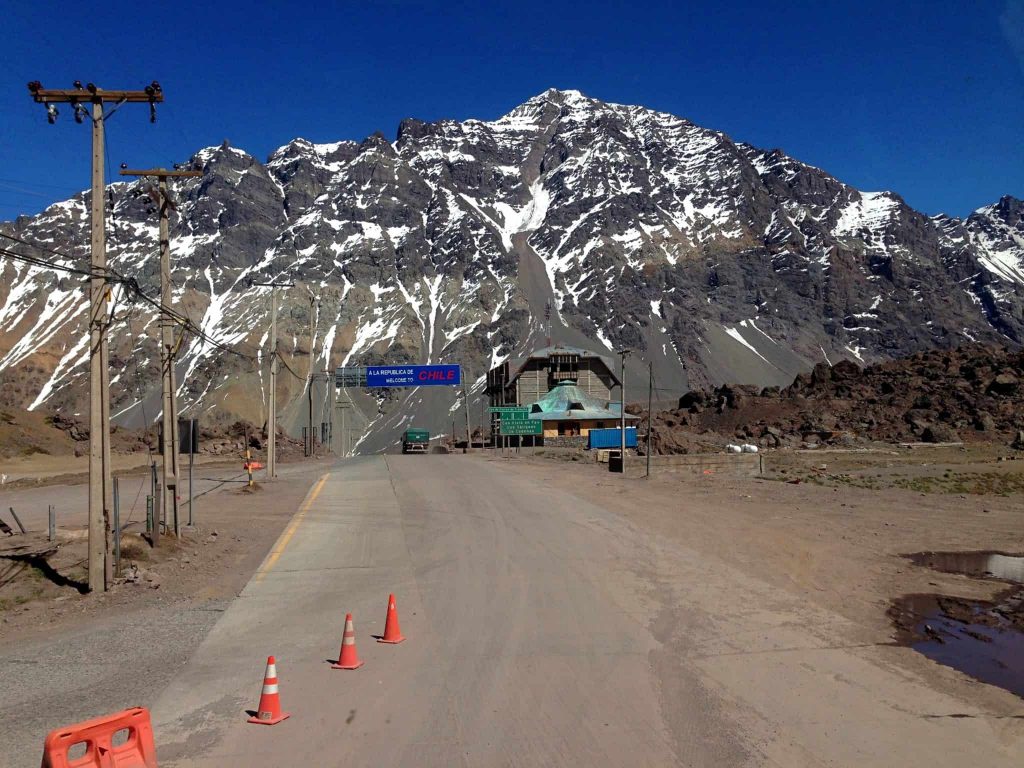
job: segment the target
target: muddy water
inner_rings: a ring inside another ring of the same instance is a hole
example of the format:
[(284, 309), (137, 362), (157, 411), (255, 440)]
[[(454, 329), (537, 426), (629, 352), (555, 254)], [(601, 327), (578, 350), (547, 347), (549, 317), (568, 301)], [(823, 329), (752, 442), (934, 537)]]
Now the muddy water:
[[(909, 595), (897, 601), (891, 614), (907, 645), (937, 662), (959, 670), (980, 681), (998, 686), (1024, 698), (1024, 589), (1012, 586), (992, 603), (940, 595)], [(995, 552), (925, 552), (907, 556), (916, 564), (945, 572), (960, 573), (978, 578), (992, 578), (1018, 585), (1024, 584), (1024, 557)]]
[(1003, 612), (1016, 606), (998, 603), (994, 606), (975, 601), (955, 600), (928, 595), (906, 597), (903, 606), (917, 617), (909, 643), (910, 647), (937, 662), (956, 669), (980, 681), (998, 686), (1024, 697), (1024, 634)]

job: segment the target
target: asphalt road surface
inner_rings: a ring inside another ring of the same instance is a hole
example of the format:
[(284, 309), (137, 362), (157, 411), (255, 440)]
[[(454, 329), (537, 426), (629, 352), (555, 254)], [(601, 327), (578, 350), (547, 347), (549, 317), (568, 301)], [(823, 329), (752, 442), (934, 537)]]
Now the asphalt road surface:
[[(912, 652), (885, 644), (854, 642), (848, 621), (735, 571), (704, 554), (655, 538), (606, 506), (538, 482), (539, 473), (493, 459), (429, 455), (358, 458), (341, 463), (319, 479), (263, 564), (153, 707), (162, 766), (481, 766), (846, 765), (855, 766), (1019, 765), (1021, 753), (1013, 722), (996, 722), (900, 671), (885, 654)], [(257, 707), (266, 657), (276, 655), (282, 703), (291, 718), (272, 727), (247, 724), (245, 712)], [(355, 671), (331, 671), (328, 662), (337, 656), (346, 611), (354, 614), (358, 652), (366, 665)], [(396, 593), (404, 644), (378, 644), (389, 592)]]
[[(608, 593), (620, 578), (624, 548), (596, 525), (580, 524), (592, 510), (558, 503), (553, 515), (547, 493), (494, 464), (445, 456), (393, 456), (355, 459), (325, 475), (255, 576), (154, 707), (162, 765), (332, 766), (575, 765), (673, 765), (673, 739), (659, 713), (659, 690), (647, 657), (658, 646), (643, 624)], [(276, 654), (283, 702), (292, 718), (273, 728), (247, 724), (242, 711), (256, 707), (267, 655)], [(326, 660), (337, 656), (346, 611), (354, 613), (358, 650), (366, 666), (353, 672), (332, 671)], [(382, 633), (388, 593), (395, 592), (405, 643), (380, 645), (370, 635)]]

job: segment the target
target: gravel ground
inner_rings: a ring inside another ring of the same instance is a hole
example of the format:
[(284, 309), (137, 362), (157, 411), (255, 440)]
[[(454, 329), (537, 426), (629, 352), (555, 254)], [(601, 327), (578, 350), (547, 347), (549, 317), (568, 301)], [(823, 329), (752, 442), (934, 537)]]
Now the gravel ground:
[(156, 575), (159, 589), (145, 584), (120, 584), (104, 596), (82, 596), (67, 588), (56, 600), (41, 600), (0, 613), (0, 765), (38, 767), (44, 736), (52, 729), (135, 705), (148, 706), (182, 666), (244, 585), (273, 543), (324, 466), (324, 462), (282, 466), (279, 479), (253, 494), (241, 494), (236, 486), (227, 486), (209, 495), (203, 527), (167, 560), (141, 565)]

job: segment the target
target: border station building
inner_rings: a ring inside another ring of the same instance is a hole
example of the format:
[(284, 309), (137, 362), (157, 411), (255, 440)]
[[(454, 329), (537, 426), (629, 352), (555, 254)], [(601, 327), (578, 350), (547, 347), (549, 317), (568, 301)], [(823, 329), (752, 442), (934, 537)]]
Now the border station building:
[[(490, 405), (521, 405), (531, 408), (530, 419), (542, 420), (545, 445), (560, 442), (585, 444), (590, 429), (618, 428), (620, 417), (617, 400), (613, 402), (613, 393), (621, 383), (615, 371), (614, 359), (582, 348), (559, 345), (552, 345), (535, 351), (515, 362), (507, 361), (488, 372), (487, 389)], [(636, 417), (627, 415), (627, 421), (635, 421)]]

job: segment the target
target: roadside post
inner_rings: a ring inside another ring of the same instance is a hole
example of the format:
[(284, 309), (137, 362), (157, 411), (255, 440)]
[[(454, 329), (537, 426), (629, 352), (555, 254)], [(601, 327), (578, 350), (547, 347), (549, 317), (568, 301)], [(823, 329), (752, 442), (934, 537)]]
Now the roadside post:
[(158, 485), (157, 466), (155, 460), (151, 464), (151, 492), (150, 496), (151, 502), (151, 526), (150, 530), (152, 547), (158, 547), (160, 535), (160, 509), (158, 501)]
[(195, 452), (194, 449), (189, 451), (189, 517), (188, 524), (191, 528), (194, 524), (193, 510), (194, 508), (194, 457)]
[(165, 511), (161, 502), (161, 484), (157, 480), (156, 487), (156, 493), (153, 497), (154, 511), (154, 542), (158, 540), (161, 535), (165, 532)]
[(16, 513), (12, 505), (9, 509), (10, 513), (22, 534), (26, 534), (26, 530), (20, 519)]
[(114, 538), (114, 576), (120, 575), (121, 547), (120, 505), (119, 482), (119, 477), (112, 477), (112, 500), (113, 516)]
[[(464, 378), (462, 382), (463, 393), (465, 401), (466, 417), (467, 439), (466, 453), (470, 453), (472, 450), (472, 431), (470, 417), (470, 406), (468, 390)], [(461, 366), (460, 368), (460, 378), (461, 376)]]
[(56, 533), (55, 507), (51, 504), (48, 507), (48, 538), (50, 542), (55, 541)]
[(189, 457), (189, 503), (188, 526), (192, 527), (194, 523), (193, 509), (194, 505), (194, 456), (198, 449), (198, 421), (194, 419), (181, 419), (178, 430), (180, 443), (180, 453), (187, 453)]

